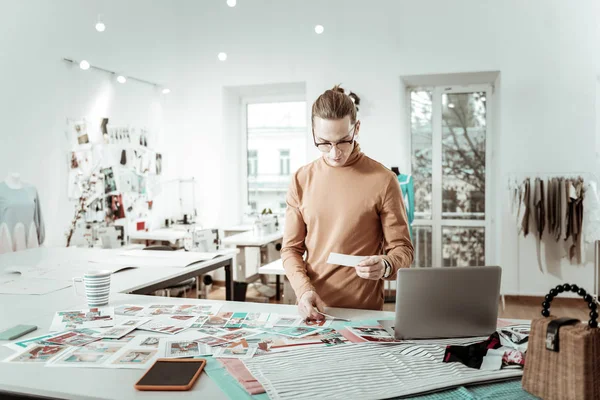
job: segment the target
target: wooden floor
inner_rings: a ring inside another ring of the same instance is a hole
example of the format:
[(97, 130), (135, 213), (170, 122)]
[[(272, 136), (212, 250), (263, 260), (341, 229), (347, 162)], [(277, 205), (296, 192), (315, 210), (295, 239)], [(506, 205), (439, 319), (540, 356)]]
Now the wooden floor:
[[(543, 298), (539, 297), (515, 296), (505, 296), (505, 309), (503, 309), (501, 301), (499, 307), (499, 318), (525, 319), (529, 320), (541, 317), (542, 304)], [(556, 316), (577, 318), (583, 320), (589, 320), (589, 309), (582, 299), (562, 298), (555, 298), (551, 305), (551, 314)], [(247, 301), (271, 303), (277, 303), (274, 298), (268, 299), (261, 295), (249, 286), (247, 293)], [(224, 287), (215, 286), (209, 295), (209, 299), (220, 300), (225, 300), (225, 292)], [(385, 311), (394, 311), (395, 307), (395, 303), (387, 303), (383, 305)], [(195, 290), (187, 295), (192, 298), (195, 294)]]

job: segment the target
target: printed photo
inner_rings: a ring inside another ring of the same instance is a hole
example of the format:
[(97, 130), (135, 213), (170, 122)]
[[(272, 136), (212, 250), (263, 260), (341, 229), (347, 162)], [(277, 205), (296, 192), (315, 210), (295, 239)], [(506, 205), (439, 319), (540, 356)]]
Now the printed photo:
[(234, 313), (227, 323), (224, 326), (224, 328), (238, 328), (242, 327), (244, 321), (247, 315), (247, 313)]
[(116, 181), (112, 167), (107, 168), (103, 169), (99, 172), (104, 175), (105, 193), (108, 194), (108, 193), (115, 192), (117, 189)]
[(229, 331), (226, 331), (226, 330), (214, 327), (203, 327), (196, 330), (207, 335), (219, 335), (227, 333)]
[(394, 342), (395, 338), (390, 335), (385, 329), (378, 327), (352, 327), (347, 329), (351, 332), (363, 339), (367, 341), (374, 342)]
[(138, 316), (144, 309), (144, 307), (132, 305), (122, 305), (124, 306), (120, 306), (115, 309), (115, 314), (129, 316)]
[(104, 338), (101, 340), (107, 342), (112, 343), (124, 343), (124, 344), (128, 343), (134, 339), (135, 337), (135, 335), (127, 335), (118, 339), (108, 338)]
[(160, 340), (158, 337), (147, 337), (147, 338), (143, 340), (140, 344), (140, 346), (149, 347), (158, 348)]
[(223, 345), (229, 343), (229, 341), (222, 339), (218, 337), (211, 336), (208, 336), (200, 338), (193, 340), (196, 342), (204, 344), (213, 347)]
[(237, 346), (232, 348), (226, 347), (228, 348), (220, 348), (216, 349), (213, 355), (214, 358), (234, 358), (245, 359), (253, 357), (257, 350), (257, 347), (249, 347)]
[(257, 335), (259, 332), (246, 329), (240, 329), (224, 335), (220, 335), (219, 337), (224, 340), (229, 341), (227, 342), (233, 341), (251, 336)]
[(136, 328), (128, 327), (115, 327), (106, 331), (101, 334), (103, 338), (106, 338), (119, 339)]
[(196, 320), (190, 327), (191, 329), (201, 328), (208, 318), (208, 316), (198, 316)]
[(223, 327), (229, 320), (233, 314), (232, 312), (221, 312), (216, 315), (210, 316), (203, 326), (206, 327), (211, 327), (209, 326), (218, 327)]
[(74, 332), (68, 332), (63, 334), (62, 334), (46, 339), (47, 342), (57, 344), (75, 346), (83, 346), (89, 343), (95, 342), (100, 339), (98, 337), (94, 337)]
[(288, 328), (276, 330), (276, 333), (283, 335), (294, 337), (302, 337), (311, 335), (319, 332), (320, 330), (316, 328), (306, 327), (292, 327)]
[(280, 317), (274, 322), (273, 326), (293, 326), (300, 322), (300, 318), (291, 316), (289, 317), (285, 316), (287, 317)]
[(180, 341), (176, 342), (171, 342), (167, 343), (167, 357), (191, 357), (199, 355), (199, 343), (192, 341)]
[(31, 347), (20, 353), (6, 361), (12, 362), (27, 363), (44, 363), (52, 359), (68, 349), (70, 347), (58, 345), (36, 345), (38, 346)]
[(155, 350), (139, 350), (131, 350), (127, 352), (117, 359), (112, 363), (118, 365), (121, 364), (144, 364), (148, 362), (156, 355), (157, 351)]
[(123, 326), (134, 326), (139, 323), (139, 320), (129, 320), (122, 323), (120, 324)]
[(74, 129), (78, 144), (85, 144), (89, 143), (89, 138), (87, 130), (87, 126), (85, 121), (78, 121), (73, 124), (73, 129)]

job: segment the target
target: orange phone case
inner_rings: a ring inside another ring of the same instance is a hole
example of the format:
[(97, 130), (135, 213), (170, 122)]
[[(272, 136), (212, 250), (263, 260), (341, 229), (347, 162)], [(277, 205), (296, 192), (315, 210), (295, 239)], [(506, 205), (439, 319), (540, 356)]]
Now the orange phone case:
[[(154, 364), (149, 368), (135, 385), (134, 384), (135, 389), (142, 391), (186, 391), (191, 389), (197, 380), (204, 369), (206, 365), (206, 359), (172, 359), (162, 358), (156, 360)], [(154, 365), (159, 362), (188, 363), (192, 362), (197, 364), (200, 360), (202, 362), (198, 370), (191, 379), (186, 385), (174, 386), (156, 385), (140, 385), (139, 383), (154, 366)]]

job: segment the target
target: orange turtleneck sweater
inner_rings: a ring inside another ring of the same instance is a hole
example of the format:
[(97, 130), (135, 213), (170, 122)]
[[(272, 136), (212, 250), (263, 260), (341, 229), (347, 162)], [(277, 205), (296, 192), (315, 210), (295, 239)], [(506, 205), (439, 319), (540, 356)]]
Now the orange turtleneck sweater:
[[(413, 247), (410, 239), (406, 212), (396, 175), (381, 164), (369, 158), (360, 151), (360, 147), (357, 142), (351, 155), (344, 167), (331, 167), (321, 158), (301, 168), (294, 174), (287, 196), (287, 205), (283, 243), (281, 254), (285, 270), (298, 299), (307, 291), (313, 290), (320, 296), (327, 306), (381, 310), (384, 303), (384, 280), (369, 280), (358, 277), (354, 268), (327, 264), (327, 258), (331, 252), (362, 256), (383, 255), (393, 268), (393, 272), (388, 279), (395, 279), (398, 268), (409, 267), (413, 259)], [(306, 251), (306, 261), (302, 257)]]

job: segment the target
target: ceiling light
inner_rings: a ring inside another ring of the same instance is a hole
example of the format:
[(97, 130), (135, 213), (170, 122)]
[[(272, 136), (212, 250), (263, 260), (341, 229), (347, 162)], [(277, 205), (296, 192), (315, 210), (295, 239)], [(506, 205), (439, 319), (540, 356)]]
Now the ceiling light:
[(315, 32), (318, 34), (322, 34), (324, 31), (324, 27), (321, 25), (316, 25), (315, 28)]
[(448, 106), (448, 108), (453, 108), (456, 106), (452, 103), (449, 103)]
[(126, 77), (122, 75), (118, 75), (116, 79), (119, 83), (123, 84), (127, 82), (127, 78)]
[(95, 29), (99, 32), (104, 32), (106, 28), (105, 24), (102, 22), (101, 15), (98, 15), (97, 22), (95, 26)]
[(486, 97), (484, 96), (479, 99), (484, 102), (486, 101)]
[(88, 61), (84, 60), (82, 60), (79, 65), (82, 70), (88, 70), (90, 67), (90, 63)]
[(230, 7), (235, 7), (237, 3), (237, 1), (235, 0), (227, 0), (227, 5)]
[(225, 61), (227, 58), (227, 54), (223, 52), (220, 52), (218, 55), (218, 59), (221, 61)]
[(162, 91), (163, 94), (169, 94), (171, 92), (170, 89), (166, 88), (165, 87)]

